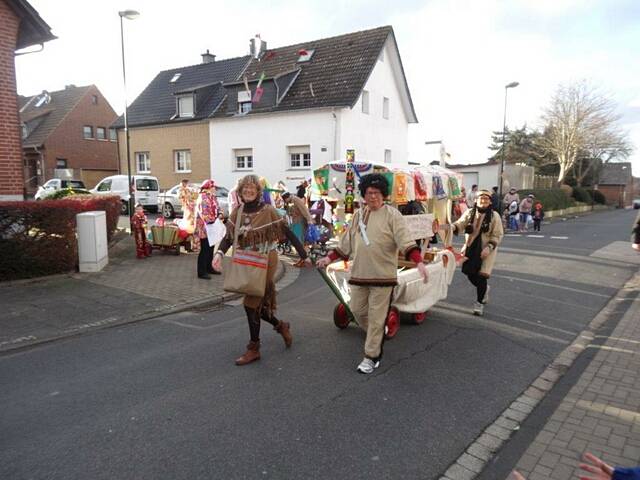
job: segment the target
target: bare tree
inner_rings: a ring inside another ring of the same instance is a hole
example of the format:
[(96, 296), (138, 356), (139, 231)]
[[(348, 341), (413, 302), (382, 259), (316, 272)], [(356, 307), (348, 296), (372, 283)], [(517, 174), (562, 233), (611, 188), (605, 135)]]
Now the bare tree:
[(569, 172), (573, 170), (577, 160), (581, 155), (590, 159), (586, 167), (581, 166), (576, 178), (584, 179), (587, 173), (599, 162), (629, 156), (631, 148), (626, 136), (619, 128), (617, 123), (621, 117), (616, 111), (617, 105), (613, 100), (585, 82), (581, 82), (558, 88), (544, 112), (542, 118), (545, 125), (544, 132), (538, 142), (538, 146), (548, 159), (546, 163), (552, 162), (559, 164), (558, 184), (562, 183)]

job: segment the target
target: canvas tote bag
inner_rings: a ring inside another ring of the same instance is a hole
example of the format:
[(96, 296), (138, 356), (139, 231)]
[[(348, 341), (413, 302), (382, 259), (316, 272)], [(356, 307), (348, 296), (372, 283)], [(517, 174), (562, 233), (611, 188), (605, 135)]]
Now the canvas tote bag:
[(238, 242), (239, 231), (241, 223), (243, 204), (239, 208), (235, 224), (233, 247), (233, 256), (223, 256), (223, 272), (224, 276), (223, 287), (225, 291), (260, 297), (264, 296), (266, 287), (268, 262), (268, 256), (257, 251), (239, 249)]

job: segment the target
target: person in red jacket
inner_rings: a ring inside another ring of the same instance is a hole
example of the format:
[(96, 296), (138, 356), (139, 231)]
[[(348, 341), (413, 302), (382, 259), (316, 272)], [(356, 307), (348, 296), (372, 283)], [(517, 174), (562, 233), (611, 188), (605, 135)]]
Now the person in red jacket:
[(144, 212), (142, 204), (136, 204), (134, 213), (131, 224), (136, 246), (136, 254), (138, 259), (142, 259), (151, 255), (151, 250), (148, 245), (146, 232), (147, 218)]

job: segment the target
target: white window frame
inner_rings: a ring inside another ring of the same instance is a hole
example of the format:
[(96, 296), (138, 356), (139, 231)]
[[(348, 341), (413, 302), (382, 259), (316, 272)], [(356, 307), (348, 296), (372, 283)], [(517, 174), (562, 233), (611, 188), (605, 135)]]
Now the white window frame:
[[(135, 152), (136, 171), (140, 174), (146, 174), (151, 173), (150, 156), (149, 152)], [(141, 160), (143, 160), (144, 164), (142, 169), (140, 168), (141, 164)]]
[(365, 90), (364, 89), (361, 96), (361, 100), (362, 106), (361, 110), (363, 114), (370, 114), (370, 95), (369, 91)]
[(387, 164), (392, 163), (392, 151), (389, 149), (385, 149), (384, 154), (384, 163)]
[(384, 119), (389, 119), (390, 103), (389, 98), (385, 97), (383, 97), (383, 104), (382, 115)]
[[(177, 116), (180, 118), (191, 118), (195, 116), (195, 95), (191, 94), (187, 95), (181, 95), (177, 97)], [(190, 111), (184, 111), (184, 106), (182, 102), (184, 100), (190, 100), (191, 104), (191, 107)]]
[(311, 169), (311, 152), (310, 145), (297, 145), (293, 146), (287, 146), (287, 168), (291, 170), (307, 170)]
[[(92, 140), (95, 138), (94, 135), (94, 130), (93, 126), (85, 125), (83, 127), (83, 138), (88, 140)], [(86, 129), (90, 129), (90, 136), (87, 136), (87, 132)]]
[[(181, 150), (174, 150), (174, 169), (175, 173), (191, 173), (191, 149), (183, 149)], [(183, 161), (185, 165), (180, 165)], [(183, 156), (185, 158), (179, 158)]]
[(252, 108), (252, 102), (248, 101), (250, 102), (239, 102), (238, 105), (238, 113), (241, 114), (247, 114), (251, 112)]
[[(99, 140), (105, 141), (108, 140), (107, 137), (107, 131), (106, 127), (96, 127), (96, 139)], [(102, 138), (100, 137), (98, 132), (100, 131), (101, 129), (103, 134)]]
[(238, 148), (233, 150), (233, 171), (252, 171), (254, 168), (255, 162), (254, 164), (253, 148)]

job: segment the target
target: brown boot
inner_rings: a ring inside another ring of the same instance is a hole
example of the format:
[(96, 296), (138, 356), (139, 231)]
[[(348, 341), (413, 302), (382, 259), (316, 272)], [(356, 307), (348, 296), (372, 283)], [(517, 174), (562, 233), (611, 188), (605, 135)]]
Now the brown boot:
[(260, 354), (259, 350), (260, 346), (260, 341), (255, 342), (251, 341), (247, 346), (247, 350), (242, 356), (235, 360), (235, 364), (239, 366), (245, 365), (260, 359)]
[(280, 321), (274, 328), (282, 337), (284, 341), (287, 348), (291, 347), (292, 341), (292, 336), (290, 332), (290, 325), (288, 322)]

